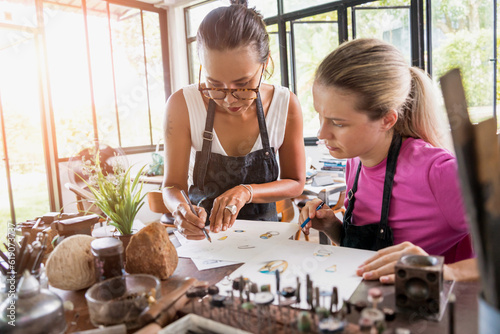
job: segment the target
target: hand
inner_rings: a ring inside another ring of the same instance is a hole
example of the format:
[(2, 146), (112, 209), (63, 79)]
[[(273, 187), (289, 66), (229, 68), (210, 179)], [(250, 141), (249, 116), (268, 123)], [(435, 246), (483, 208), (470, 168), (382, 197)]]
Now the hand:
[(395, 275), (394, 273), (395, 265), (402, 255), (429, 255), (423, 249), (407, 241), (400, 244), (388, 247), (377, 251), (377, 254), (362, 263), (358, 268), (356, 272), (358, 276), (362, 276), (366, 280), (374, 280), (379, 279), (381, 283), (388, 284), (393, 284), (395, 280)]
[(299, 224), (302, 224), (308, 217), (312, 219), (310, 221), (302, 230), (307, 236), (310, 232), (309, 230), (311, 227), (317, 230), (324, 232), (332, 239), (332, 233), (340, 222), (331, 209), (327, 205), (323, 205), (321, 209), (316, 211), (316, 209), (321, 202), (318, 198), (308, 202), (301, 211), (299, 218)]
[[(221, 231), (226, 231), (227, 229), (232, 227), (240, 210), (247, 202), (250, 198), (250, 194), (246, 188), (242, 186), (237, 186), (228, 190), (215, 199), (213, 205), (211, 213), (209, 218), (210, 222), (210, 231), (217, 233)], [(224, 208), (229, 205), (235, 205), (237, 209), (234, 215), (227, 209)]]
[(477, 258), (470, 258), (446, 265), (444, 265), (443, 276), (445, 280), (464, 281), (476, 281), (480, 279), (479, 271), (477, 265)]
[(176, 210), (171, 214), (175, 217), (174, 224), (177, 227), (177, 231), (188, 239), (193, 240), (202, 240), (206, 238), (202, 230), (205, 228), (205, 223), (207, 215), (205, 209), (201, 207), (193, 206), (198, 215), (197, 217), (191, 210), (187, 203), (184, 202), (179, 204)]

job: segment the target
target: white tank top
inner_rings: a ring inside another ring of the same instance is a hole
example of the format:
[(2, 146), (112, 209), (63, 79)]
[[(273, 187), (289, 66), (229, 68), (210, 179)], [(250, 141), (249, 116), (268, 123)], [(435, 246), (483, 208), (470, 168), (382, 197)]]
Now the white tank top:
[[(265, 119), (270, 145), (277, 151), (283, 143), (288, 112), (288, 107), (290, 95), (288, 88), (274, 85), (274, 94)], [(193, 84), (183, 88), (183, 92), (188, 110), (190, 124), (192, 148), (196, 151), (202, 151), (203, 135), (207, 115), (207, 111), (200, 93), (197, 84)], [(227, 156), (218, 138), (217, 134), (214, 129), (213, 133), (212, 152)], [(262, 143), (260, 135), (259, 135), (251, 151), (252, 152), (262, 149)]]

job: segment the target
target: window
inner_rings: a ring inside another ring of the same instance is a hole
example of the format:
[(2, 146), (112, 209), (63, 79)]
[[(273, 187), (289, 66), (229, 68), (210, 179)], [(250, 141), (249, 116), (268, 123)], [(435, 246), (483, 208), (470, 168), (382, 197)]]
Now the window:
[[(306, 2), (307, 1), (297, 0), (283, 0), (284, 6), (284, 11), (285, 13), (297, 11), (310, 7), (333, 2), (330, 0), (310, 0)], [(332, 1), (335, 2), (341, 2), (339, 1)]]
[(301, 104), (303, 113), (304, 123), (304, 137), (315, 137), (317, 133), (319, 122), (317, 114), (313, 108), (312, 89), (315, 71), (320, 62), (333, 50), (339, 45), (338, 23), (337, 18), (337, 12), (335, 11), (305, 18), (291, 22), (292, 39), (290, 52), (292, 53), (294, 60), (292, 64), (293, 72), (294, 73), (292, 77), (294, 90)]
[[(274, 76), (266, 79), (268, 83), (279, 83), (290, 88), (299, 97), (304, 115), (304, 137), (316, 136), (318, 124), (312, 103), (311, 88), (314, 71), (324, 57), (344, 40), (365, 37), (373, 37), (382, 39), (396, 46), (405, 56), (409, 64), (416, 64), (432, 74), (437, 87), (439, 78), (453, 67), (461, 67), (464, 85), (469, 104), (469, 111), (472, 122), (477, 122), (496, 115), (496, 104), (500, 97), (495, 80), (496, 60), (494, 53), (497, 44), (493, 37), (496, 20), (491, 1), (479, 0), (472, 3), (466, 0), (450, 1), (384, 0), (377, 1), (323, 0), (306, 1), (285, 0), (273, 1), (249, 1), (250, 7), (254, 6), (264, 15), (271, 41), (271, 54), (274, 64)], [(189, 54), (190, 63), (195, 64), (198, 60), (194, 51), (196, 25), (191, 27)], [(206, 1), (202, 3), (208, 11), (208, 6), (221, 6), (229, 3), (218, 1)], [(201, 23), (202, 17), (197, 16), (196, 21)], [(190, 8), (185, 15), (190, 18)], [(281, 13), (275, 10), (281, 8)], [(285, 73), (282, 67), (285, 63)], [(189, 69), (193, 71), (193, 65)]]
[[(352, 29), (354, 38), (359, 38), (368, 37), (381, 39), (390, 43), (397, 47), (405, 56), (409, 64), (411, 63), (411, 45), (410, 22), (410, 1), (397, 1), (397, 3), (402, 3), (405, 5), (393, 6), (381, 6), (382, 1), (376, 1), (364, 5), (352, 7), (353, 19)], [(388, 1), (384, 1), (386, 4)]]
[(263, 80), (270, 84), (277, 84), (277, 85), (281, 84), (281, 70), (280, 53), (279, 44), (278, 27), (275, 23), (274, 25), (268, 25), (267, 30), (269, 34), (270, 44), (271, 62), (269, 66), (271, 66), (269, 72), (271, 72), (271, 76), (266, 76)]
[[(200, 65), (197, 52), (196, 37), (198, 28), (206, 14), (216, 8), (229, 5), (229, 1), (226, 0), (222, 1), (203, 1), (198, 4), (191, 6), (185, 8), (186, 38), (188, 52), (189, 82), (193, 83), (197, 82)], [(248, 5), (250, 8), (254, 7), (265, 17), (277, 15), (277, 6), (275, 2), (266, 0), (250, 0)], [(270, 33), (271, 43), (271, 51), (272, 57), (275, 62), (274, 72), (279, 71), (279, 66), (276, 66), (276, 59), (274, 55), (279, 55), (278, 49), (277, 38), (273, 41), (273, 32), (273, 28), (268, 27), (268, 32)], [(279, 83), (279, 80), (275, 83)]]
[(166, 11), (149, 4), (136, 1), (28, 0), (0, 0), (0, 138), (0, 159), (0, 234), (5, 230), (7, 221), (19, 222), (34, 218), (47, 212), (59, 210), (62, 204), (59, 175), (68, 171), (59, 169), (59, 164), (78, 152), (82, 145), (94, 140), (135, 152), (153, 151), (162, 134), (162, 121), (165, 102), (170, 93), (167, 40), (166, 33)]
[(23, 221), (29, 218), (33, 218), (43, 213), (50, 211), (46, 166), (44, 159), (44, 136), (40, 125), (44, 123), (43, 102), (39, 85), (40, 78), (38, 68), (39, 63), (38, 50), (41, 41), (36, 34), (37, 19), (34, 0), (21, 2), (15, 1), (1, 1), (0, 12), (1, 23), (0, 28), (0, 88), (0, 196), (0, 236), (4, 237), (7, 232), (7, 222)]
[[(44, 10), (51, 19), (46, 22), (45, 27), (47, 44), (47, 55), (59, 158), (69, 157), (78, 152), (82, 144), (96, 139), (114, 147), (132, 147), (156, 144), (162, 136), (161, 130), (163, 107), (166, 99), (160, 30), (160, 13), (142, 9), (104, 3), (99, 8), (87, 9), (85, 16), (81, 4), (49, 3), (44, 5)], [(86, 32), (88, 31), (88, 54)]]
[(453, 68), (460, 68), (464, 87), (469, 107), (469, 114), (472, 122), (479, 122), (494, 115), (494, 96), (496, 95), (498, 101), (498, 94), (494, 90), (494, 61), (493, 52), (494, 48), (493, 29), (493, 10), (491, 1), (482, 0), (471, 2), (445, 2), (433, 1), (431, 9), (432, 13), (432, 74), (435, 80)]
[(186, 31), (186, 35), (188, 52), (189, 82), (193, 83), (197, 82), (200, 64), (197, 52), (196, 36), (198, 28), (206, 14), (212, 10), (227, 4), (225, 4), (221, 1), (205, 1), (200, 4), (185, 8)]

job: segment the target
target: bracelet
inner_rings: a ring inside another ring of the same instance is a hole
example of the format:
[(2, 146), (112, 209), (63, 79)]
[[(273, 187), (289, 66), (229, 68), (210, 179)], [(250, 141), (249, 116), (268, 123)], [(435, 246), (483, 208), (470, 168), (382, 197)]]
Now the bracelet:
[(246, 204), (251, 203), (252, 203), (253, 197), (253, 189), (251, 185), (239, 184), (242, 186), (247, 190), (248, 190), (250, 194), (250, 198), (246, 203)]

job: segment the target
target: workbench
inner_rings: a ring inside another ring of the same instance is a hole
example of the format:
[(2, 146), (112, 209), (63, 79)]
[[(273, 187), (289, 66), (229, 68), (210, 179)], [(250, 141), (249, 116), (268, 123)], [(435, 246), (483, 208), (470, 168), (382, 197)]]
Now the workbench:
[[(479, 282), (455, 282), (452, 292), (456, 295), (455, 312), (455, 334), (478, 334), (478, 302), (477, 297), (479, 293), (480, 286)], [(161, 282), (163, 296), (175, 289), (183, 283), (187, 277), (193, 277), (200, 281), (206, 281), (210, 284), (215, 284), (238, 268), (241, 264), (200, 271), (196, 267), (190, 259), (180, 258), (176, 271), (170, 278)], [(85, 290), (75, 291), (64, 291), (50, 287), (50, 290), (56, 293), (65, 301), (71, 301), (75, 308), (71, 311), (66, 311), (66, 318), (68, 325), (67, 333), (71, 333), (95, 328), (90, 321), (85, 296)], [(408, 329), (413, 333), (439, 334), (448, 333), (448, 315), (446, 310), (442, 320), (438, 322), (423, 319), (415, 313), (398, 313), (395, 320), (387, 324), (390, 329), (403, 328)], [(382, 285), (377, 281), (362, 281), (350, 299), (351, 302), (366, 301), (369, 288), (378, 287), (383, 291), (384, 299), (380, 306), (395, 309), (394, 294), (395, 290), (394, 285)], [(357, 323), (359, 316), (359, 312), (353, 311), (347, 318), (351, 323)], [(187, 306), (184, 310), (190, 310)]]

